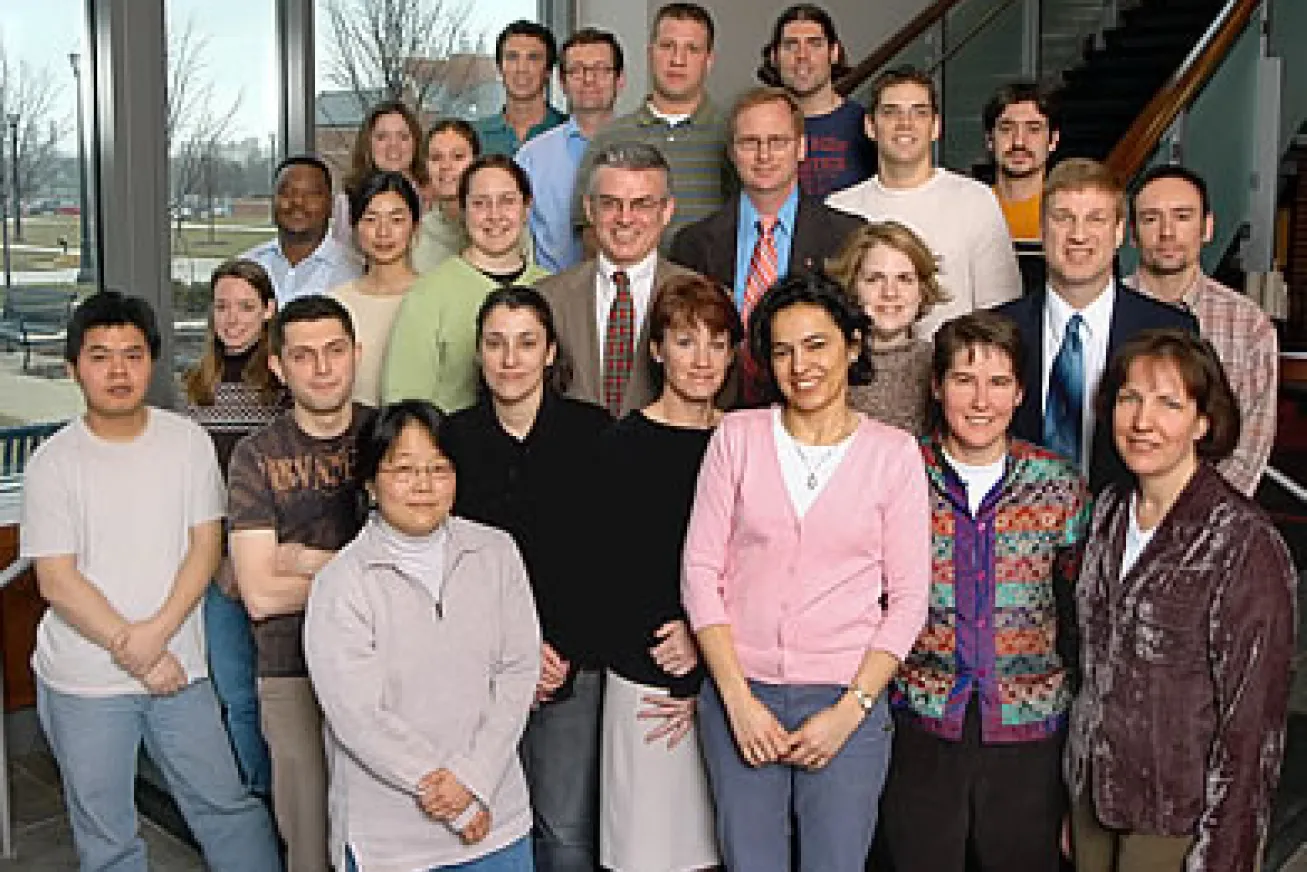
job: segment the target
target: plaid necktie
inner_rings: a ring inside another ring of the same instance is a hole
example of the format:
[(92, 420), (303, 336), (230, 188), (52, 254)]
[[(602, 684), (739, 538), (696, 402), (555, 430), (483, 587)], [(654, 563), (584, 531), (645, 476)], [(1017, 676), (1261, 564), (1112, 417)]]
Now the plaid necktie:
[(1081, 463), (1082, 451), (1082, 416), (1084, 393), (1084, 372), (1083, 349), (1079, 329), (1083, 320), (1080, 314), (1076, 314), (1067, 322), (1062, 343), (1051, 368), (1044, 418), (1044, 446), (1073, 461), (1078, 467)]
[[(778, 256), (774, 235), (777, 221), (759, 220), (755, 223), (758, 235), (750, 261), (741, 308), (741, 317), (746, 326), (751, 313), (766, 292), (778, 279)], [(741, 384), (745, 405), (755, 405), (765, 398), (765, 382), (760, 363), (746, 349), (740, 354)]]
[(630, 278), (624, 270), (617, 270), (612, 273), (611, 278), (616, 290), (615, 298), (609, 310), (605, 334), (603, 378), (603, 391), (604, 405), (615, 418), (620, 415), (626, 385), (633, 367), (635, 338), (633, 301), (630, 290)]

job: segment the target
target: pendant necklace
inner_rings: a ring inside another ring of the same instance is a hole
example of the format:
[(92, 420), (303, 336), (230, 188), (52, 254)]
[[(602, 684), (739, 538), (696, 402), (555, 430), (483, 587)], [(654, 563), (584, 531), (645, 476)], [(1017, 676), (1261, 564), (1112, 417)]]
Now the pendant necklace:
[(810, 462), (804, 448), (798, 441), (794, 439), (793, 444), (796, 452), (807, 474), (805, 484), (810, 491), (817, 488), (819, 481), (818, 474), (838, 451), (840, 445), (828, 446), (808, 446), (822, 451), (820, 457), (814, 462)]

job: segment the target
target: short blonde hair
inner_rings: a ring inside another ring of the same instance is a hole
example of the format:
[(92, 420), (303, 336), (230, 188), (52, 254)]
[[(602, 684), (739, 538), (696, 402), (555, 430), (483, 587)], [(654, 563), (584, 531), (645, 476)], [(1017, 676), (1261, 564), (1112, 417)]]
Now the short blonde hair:
[(801, 138), (804, 134), (805, 117), (802, 109), (794, 97), (788, 91), (781, 88), (766, 86), (759, 86), (750, 89), (741, 94), (729, 110), (727, 129), (731, 137), (735, 136), (738, 117), (748, 110), (760, 106), (775, 103), (781, 104), (788, 110), (795, 134)]
[(950, 297), (940, 283), (937, 259), (923, 240), (906, 226), (894, 220), (865, 224), (849, 235), (840, 251), (832, 258), (826, 261), (826, 271), (858, 302), (858, 296), (854, 286), (864, 258), (868, 251), (878, 245), (884, 245), (907, 256), (916, 271), (921, 290), (921, 301), (915, 320), (920, 320), (935, 306), (949, 301)]
[[(1128, 214), (1125, 189), (1112, 170), (1102, 162), (1084, 158), (1070, 158), (1059, 163), (1048, 173), (1043, 190), (1043, 202), (1047, 205), (1055, 194), (1067, 191), (1097, 190), (1112, 197), (1116, 209), (1117, 223), (1123, 222)], [(1047, 215), (1046, 209), (1042, 214)]]

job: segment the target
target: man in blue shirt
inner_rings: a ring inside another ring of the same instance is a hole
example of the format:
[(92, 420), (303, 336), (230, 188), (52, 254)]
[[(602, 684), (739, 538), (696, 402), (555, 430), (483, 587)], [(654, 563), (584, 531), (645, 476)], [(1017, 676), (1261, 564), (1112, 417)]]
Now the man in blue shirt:
[(557, 61), (557, 47), (553, 34), (541, 24), (525, 20), (518, 20), (506, 26), (496, 39), (496, 65), (500, 72), (505, 94), (505, 103), (500, 112), (474, 120), (473, 126), (478, 136), (483, 154), (501, 154), (512, 156), (528, 140), (563, 123), (567, 117), (548, 104), (547, 87), (551, 71)]
[(597, 131), (611, 120), (616, 97), (624, 85), (624, 60), (622, 48), (613, 33), (587, 27), (572, 35), (563, 45), (561, 67), (563, 90), (568, 99), (571, 116), (565, 123), (534, 138), (517, 152), (515, 160), (529, 175), (533, 193), (530, 227), (537, 263), (551, 272), (558, 273), (584, 260), (583, 246), (572, 220), (571, 207), (576, 174), (587, 145)]

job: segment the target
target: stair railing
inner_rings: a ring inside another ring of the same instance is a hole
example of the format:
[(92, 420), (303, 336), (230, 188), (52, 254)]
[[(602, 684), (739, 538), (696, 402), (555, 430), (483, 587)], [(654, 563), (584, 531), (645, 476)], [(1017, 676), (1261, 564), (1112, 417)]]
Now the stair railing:
[(1228, 0), (1206, 32), (1165, 85), (1152, 98), (1108, 156), (1107, 163), (1120, 179), (1131, 179), (1141, 171), (1169, 133), (1171, 160), (1179, 161), (1185, 112), (1217, 71), (1262, 4), (1262, 0)]

